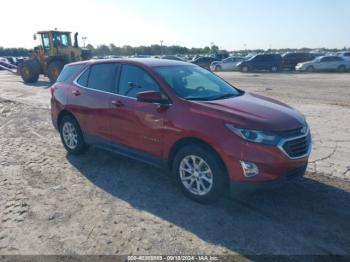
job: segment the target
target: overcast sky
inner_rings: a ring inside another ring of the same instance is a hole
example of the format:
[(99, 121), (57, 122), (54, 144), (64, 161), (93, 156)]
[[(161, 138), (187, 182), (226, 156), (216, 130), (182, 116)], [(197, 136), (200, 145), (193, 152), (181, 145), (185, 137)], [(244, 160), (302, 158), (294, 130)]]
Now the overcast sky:
[(204, 47), (213, 42), (219, 46), (228, 50), (261, 48), (265, 49), (289, 47), (293, 48), (306, 47), (317, 48), (321, 47), (336, 48), (350, 47), (350, 0), (98, 0), (89, 1), (63, 0), (58, 1), (36, 0), (24, 1), (9, 0), (0, 2), (1, 9), (0, 16), (0, 46), (9, 47), (24, 47), (31, 48), (39, 43), (33, 40), (33, 33), (40, 30), (48, 30), (56, 28), (80, 33), (80, 37), (87, 36), (87, 42), (95, 45), (113, 43), (118, 46), (127, 45), (137, 46), (142, 45), (159, 44), (162, 39), (165, 45), (177, 44), (189, 47)]

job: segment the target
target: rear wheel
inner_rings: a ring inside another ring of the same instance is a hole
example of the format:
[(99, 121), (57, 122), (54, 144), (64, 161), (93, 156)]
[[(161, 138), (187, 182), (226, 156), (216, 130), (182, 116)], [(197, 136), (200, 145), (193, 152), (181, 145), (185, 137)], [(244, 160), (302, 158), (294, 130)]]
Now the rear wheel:
[(22, 78), (25, 83), (33, 83), (37, 82), (38, 78), (39, 78), (40, 68), (35, 61), (29, 60), (25, 61), (20, 65), (20, 74)]
[(84, 153), (87, 147), (84, 141), (83, 135), (80, 128), (78, 123), (77, 122), (73, 117), (69, 116), (64, 116), (60, 123), (60, 133), (62, 142), (67, 151), (72, 154), (76, 154), (76, 155)]
[(201, 203), (210, 203), (216, 201), (223, 193), (225, 188), (226, 174), (225, 170), (222, 166), (221, 162), (215, 154), (210, 150), (198, 145), (189, 145), (182, 148), (175, 157), (172, 171), (176, 178), (179, 185), (181, 186), (182, 190), (186, 196), (195, 201)]
[(340, 65), (338, 68), (338, 71), (341, 72), (345, 72), (346, 68), (344, 65)]
[(56, 81), (60, 73), (64, 66), (64, 63), (61, 61), (54, 61), (50, 63), (48, 67), (48, 71), (47, 71), (50, 82), (53, 83)]

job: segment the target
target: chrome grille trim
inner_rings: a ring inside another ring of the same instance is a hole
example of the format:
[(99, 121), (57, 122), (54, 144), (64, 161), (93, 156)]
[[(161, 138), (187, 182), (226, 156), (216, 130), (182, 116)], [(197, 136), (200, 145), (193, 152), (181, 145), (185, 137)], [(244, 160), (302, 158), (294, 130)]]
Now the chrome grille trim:
[[(294, 159), (292, 160), (304, 158), (310, 155), (312, 147), (312, 140), (309, 127), (307, 127), (307, 130), (304, 135), (297, 136), (289, 138), (284, 138), (279, 142), (277, 146), (289, 159)], [(285, 143), (303, 138), (309, 139), (308, 138), (309, 134), (310, 136), (310, 138), (307, 145), (307, 151), (305, 154), (295, 157), (289, 155), (284, 148)]]

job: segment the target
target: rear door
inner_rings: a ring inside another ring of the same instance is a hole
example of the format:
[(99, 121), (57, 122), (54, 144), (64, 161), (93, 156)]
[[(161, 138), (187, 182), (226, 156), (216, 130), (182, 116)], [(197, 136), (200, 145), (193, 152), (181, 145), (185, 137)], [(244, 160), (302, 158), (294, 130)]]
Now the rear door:
[(110, 104), (112, 105), (111, 114), (111, 135), (112, 141), (116, 144), (123, 145), (138, 152), (146, 153), (157, 157), (161, 157), (162, 152), (164, 120), (167, 110), (156, 104), (139, 102), (135, 99), (138, 92), (147, 91), (161, 91), (160, 87), (151, 75), (142, 68), (138, 66), (129, 64), (123, 64), (121, 69), (117, 91), (117, 95), (110, 99)]
[(265, 69), (266, 65), (265, 66), (266, 62), (266, 56), (264, 55), (259, 55), (255, 57), (254, 62), (254, 68), (258, 70), (260, 70)]
[(100, 63), (92, 65), (84, 71), (76, 81), (72, 88), (69, 103), (71, 107), (71, 111), (76, 117), (85, 135), (89, 138), (94, 139), (101, 139), (109, 140), (110, 135), (109, 116), (108, 117), (110, 106), (110, 98), (115, 86), (116, 76), (120, 66), (115, 63)]

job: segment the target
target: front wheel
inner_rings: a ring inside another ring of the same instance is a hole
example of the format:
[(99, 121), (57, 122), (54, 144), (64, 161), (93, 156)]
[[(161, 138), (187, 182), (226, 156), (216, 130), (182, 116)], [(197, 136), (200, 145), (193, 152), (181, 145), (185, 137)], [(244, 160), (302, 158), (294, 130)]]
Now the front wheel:
[(306, 71), (311, 73), (312, 72), (316, 71), (315, 70), (313, 66), (308, 66), (310, 67), (307, 67)]
[(40, 67), (36, 61), (29, 60), (25, 60), (19, 67), (19, 71), (22, 78), (25, 83), (34, 83), (38, 81), (40, 70), (39, 66)]
[(216, 66), (215, 69), (216, 72), (221, 72), (222, 70), (221, 66)]
[(216, 201), (225, 190), (226, 173), (222, 163), (218, 158), (211, 150), (198, 145), (189, 145), (180, 150), (175, 157), (173, 167), (173, 173), (176, 177), (177, 181), (185, 195), (196, 202), (203, 203), (210, 203)]
[(249, 67), (247, 66), (243, 66), (242, 68), (241, 66), (241, 71), (245, 73), (249, 72)]
[(67, 151), (72, 154), (76, 154), (76, 155), (84, 153), (86, 149), (86, 145), (84, 141), (83, 135), (80, 128), (78, 123), (77, 122), (73, 117), (69, 116), (64, 116), (60, 124), (60, 134), (62, 142)]

